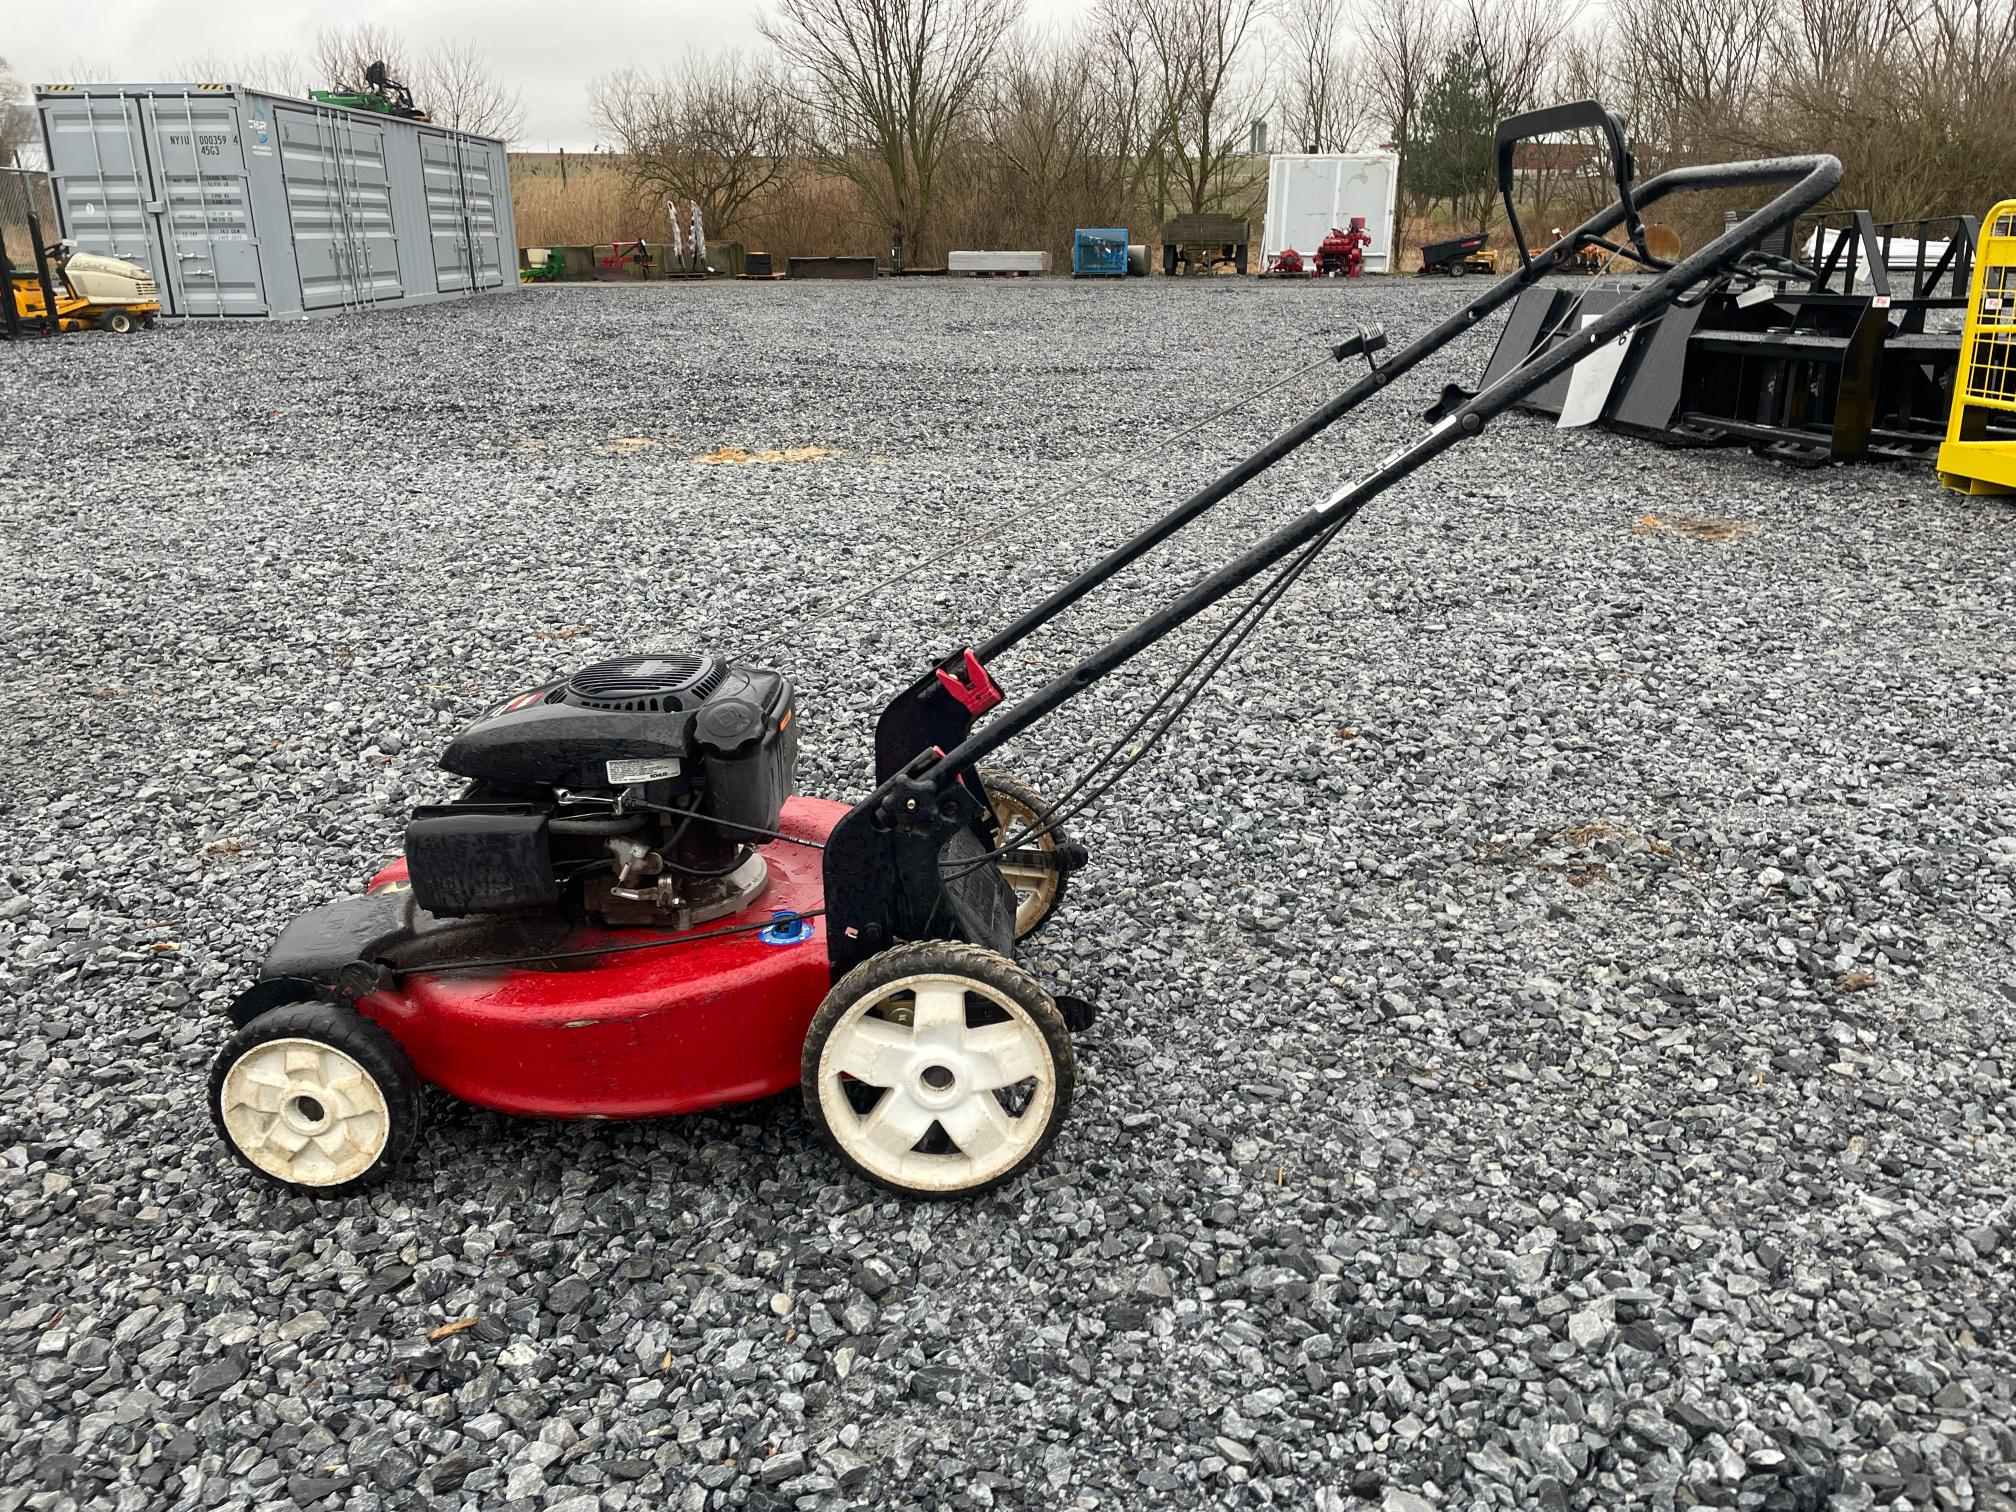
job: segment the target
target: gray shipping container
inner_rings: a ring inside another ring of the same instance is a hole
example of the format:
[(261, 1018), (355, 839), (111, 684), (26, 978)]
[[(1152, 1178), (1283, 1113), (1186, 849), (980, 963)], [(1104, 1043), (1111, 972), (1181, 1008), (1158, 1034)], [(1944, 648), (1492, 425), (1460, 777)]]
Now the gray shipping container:
[(62, 232), (84, 248), (132, 260), (156, 274), (164, 318), (295, 318), (425, 302), (517, 289), (517, 256), (505, 143), (415, 121), (219, 84), (139, 85), (38, 86), (35, 94)]

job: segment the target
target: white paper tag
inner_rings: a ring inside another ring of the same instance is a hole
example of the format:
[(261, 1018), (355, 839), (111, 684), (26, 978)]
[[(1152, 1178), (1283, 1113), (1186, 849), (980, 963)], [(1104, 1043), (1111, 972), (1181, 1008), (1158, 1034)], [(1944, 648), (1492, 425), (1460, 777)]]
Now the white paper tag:
[[(1635, 325), (1577, 361), (1570, 371), (1568, 390), (1556, 428), (1576, 428), (1589, 425), (1601, 417), (1615, 380), (1637, 330)], [(1585, 314), (1584, 327), (1600, 317)]]

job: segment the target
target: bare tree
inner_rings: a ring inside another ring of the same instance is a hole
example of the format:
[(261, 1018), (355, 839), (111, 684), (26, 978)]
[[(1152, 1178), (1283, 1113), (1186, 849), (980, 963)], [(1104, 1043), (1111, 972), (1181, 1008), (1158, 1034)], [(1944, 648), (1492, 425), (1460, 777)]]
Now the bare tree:
[(4, 57), (0, 57), (0, 166), (9, 166), (16, 162), (21, 151), (37, 140), (39, 135), (35, 111), (28, 98), (26, 87), (17, 77)]
[(1245, 134), (1252, 123), (1264, 115), (1262, 94), (1246, 64), (1262, 13), (1262, 0), (1163, 0), (1145, 10), (1148, 43), (1158, 71), (1161, 158), (1178, 204), (1191, 214), (1219, 209), (1237, 188), (1233, 169), (1244, 148)]
[(1367, 84), (1400, 161), (1398, 189), (1404, 194), (1408, 192), (1408, 162), (1422, 97), (1445, 52), (1448, 27), (1442, 0), (1368, 0), (1362, 34), (1367, 52)]
[(1883, 215), (1901, 217), (1943, 214), (1984, 205), (2016, 177), (2016, 137), (2007, 124), (2016, 112), (2016, 86), (2006, 62), (2016, 51), (2016, 7), (2007, 0), (1786, 0), (1791, 22), (1774, 30), (1771, 83), (1745, 121), (1741, 141), (1770, 151), (1819, 142), (1842, 159), (1853, 200)]
[(759, 20), (759, 30), (783, 54), (795, 96), (805, 108), (818, 156), (829, 169), (855, 183), (913, 253), (924, 244), (941, 164), (978, 105), (979, 93), (1005, 38), (1020, 17), (1021, 0), (779, 0), (777, 11)]
[(1344, 35), (1343, 20), (1357, 9), (1346, 0), (1282, 0), (1276, 12), (1282, 47), (1280, 95), (1287, 143), (1307, 152), (1344, 152), (1361, 145), (1367, 123), (1368, 102), (1359, 59)]
[(627, 69), (601, 77), (591, 87), (591, 111), (599, 128), (623, 156), (626, 169), (639, 187), (657, 196), (699, 201), (707, 227), (725, 232), (739, 224), (754, 203), (783, 179), (796, 135), (795, 111), (773, 64), (731, 51), (715, 57), (692, 53), (677, 67), (653, 78)]
[(193, 81), (231, 83), (279, 94), (295, 95), (305, 92), (305, 78), (301, 60), (289, 52), (236, 55), (215, 51), (204, 51), (178, 56), (173, 62), (174, 73), (182, 79)]
[(1640, 112), (1634, 128), (1658, 156), (1672, 162), (1712, 157), (1743, 147), (1744, 123), (1755, 119), (1772, 30), (1779, 22), (1779, 0), (1637, 0), (1611, 15), (1618, 32), (1620, 62), (1632, 81)]
[(1460, 36), (1475, 46), (1492, 105), (1501, 117), (1538, 106), (1563, 39), (1571, 32), (1583, 10), (1583, 0), (1463, 0), (1456, 20)]
[(1019, 39), (1007, 49), (986, 97), (982, 113), (987, 143), (994, 155), (1003, 208), (1045, 242), (1055, 241), (1062, 220), (1074, 220), (1081, 209), (1106, 220), (1120, 209), (1117, 203), (1099, 206), (1100, 192), (1110, 180), (1101, 162), (1113, 149), (1108, 97), (1097, 87), (1101, 61), (1094, 44), (1047, 37)]
[(414, 57), (403, 38), (393, 29), (371, 23), (360, 23), (349, 26), (325, 29), (317, 34), (313, 64), (319, 76), (316, 87), (360, 92), (365, 86), (365, 72), (372, 62), (383, 62), (390, 76), (412, 88), (416, 85)]
[[(1097, 64), (1096, 78), (1104, 99), (1103, 113), (1109, 140), (1105, 163), (1112, 177), (1115, 201), (1130, 204), (1140, 196), (1150, 178), (1162, 174), (1163, 116), (1157, 95), (1155, 62), (1147, 21), (1148, 8), (1158, 0), (1097, 0), (1089, 21), (1089, 33)], [(1162, 204), (1159, 195), (1154, 218), (1160, 223)]]
[[(1438, 142), (1438, 156), (1446, 163), (1452, 158), (1472, 167), (1450, 186), (1452, 209), (1464, 225), (1487, 230), (1499, 204), (1499, 190), (1492, 164), (1493, 130), (1496, 122), (1539, 105), (1553, 75), (1558, 50), (1582, 9), (1581, 0), (1457, 0), (1449, 19), (1448, 46), (1440, 82), (1445, 86), (1461, 72), (1475, 84), (1470, 96), (1476, 112), (1461, 144)], [(1524, 144), (1535, 170), (1529, 170), (1527, 194), (1544, 202), (1557, 171), (1563, 143)]]
[(520, 92), (504, 83), (472, 41), (446, 42), (428, 52), (419, 64), (416, 78), (407, 82), (434, 122), (453, 129), (510, 141), (521, 135), (527, 111)]

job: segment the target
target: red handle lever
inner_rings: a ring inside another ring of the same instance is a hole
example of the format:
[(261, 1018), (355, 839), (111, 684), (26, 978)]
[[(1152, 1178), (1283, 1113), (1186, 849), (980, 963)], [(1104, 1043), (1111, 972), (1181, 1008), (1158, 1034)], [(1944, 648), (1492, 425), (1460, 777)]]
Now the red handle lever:
[(936, 670), (936, 676), (946, 692), (976, 717), (1001, 703), (1004, 695), (988, 674), (974, 651), (969, 648), (964, 651), (965, 682), (941, 668)]

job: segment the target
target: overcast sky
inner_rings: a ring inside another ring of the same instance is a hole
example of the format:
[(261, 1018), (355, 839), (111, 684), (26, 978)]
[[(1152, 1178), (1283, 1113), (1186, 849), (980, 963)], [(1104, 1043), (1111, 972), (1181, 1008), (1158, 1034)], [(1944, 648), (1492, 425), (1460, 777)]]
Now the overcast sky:
[[(0, 51), (25, 83), (61, 82), (84, 68), (112, 82), (183, 82), (176, 61), (208, 53), (231, 57), (288, 52), (306, 60), (319, 27), (369, 22), (395, 28), (416, 52), (437, 40), (474, 39), (498, 70), (521, 90), (529, 112), (521, 147), (583, 149), (595, 143), (585, 108), (588, 84), (595, 75), (623, 65), (652, 69), (688, 49), (756, 45), (757, 0), (561, 0), (353, 0), (341, 5), (281, 0), (96, 0), (89, 7), (35, 0), (0, 0)], [(1031, 14), (1047, 20), (1073, 14), (1073, 0), (1029, 0)]]

